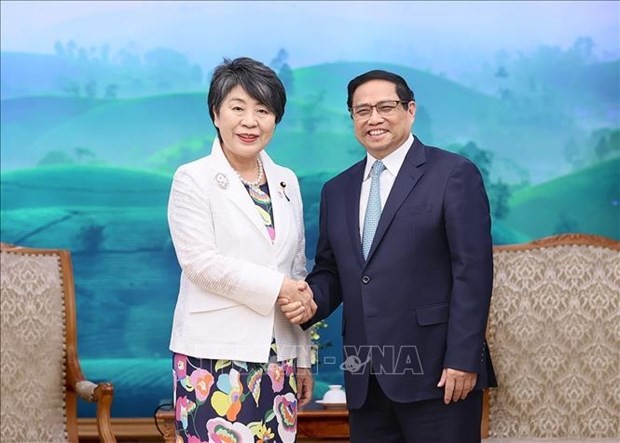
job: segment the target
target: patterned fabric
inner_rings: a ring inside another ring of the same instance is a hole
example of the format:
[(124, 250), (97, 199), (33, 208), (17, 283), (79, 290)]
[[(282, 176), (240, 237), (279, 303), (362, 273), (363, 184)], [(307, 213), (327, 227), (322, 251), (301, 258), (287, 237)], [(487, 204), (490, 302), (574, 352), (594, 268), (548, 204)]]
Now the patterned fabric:
[(275, 344), (272, 344), (269, 363), (256, 363), (225, 360), (200, 359), (179, 354), (174, 354), (175, 411), (177, 442), (195, 443), (214, 442), (240, 443), (271, 442), (294, 442), (297, 430), (297, 392), (294, 359), (277, 362)]
[(269, 192), (269, 188), (267, 182), (259, 187), (260, 188), (243, 184), (254, 202), (257, 210), (268, 232), (272, 242), (275, 240), (275, 229), (273, 221), (273, 217), (272, 204)]
[(384, 164), (379, 159), (371, 166), (371, 185), (368, 202), (365, 214), (362, 239), (362, 249), (364, 257), (366, 259), (370, 250), (382, 211), (380, 193), (380, 174), (386, 169)]
[(64, 295), (58, 257), (49, 255), (19, 255), (6, 251), (1, 251), (1, 318), (0, 349), (2, 398), (0, 423), (1, 429), (0, 442), (67, 442), (65, 392)]
[(500, 388), (490, 389), (490, 437), (543, 438), (620, 438), (620, 432), (620, 312), (620, 252), (609, 248), (581, 245), (565, 245), (521, 250), (495, 250), (495, 278), (489, 318), (488, 341)]

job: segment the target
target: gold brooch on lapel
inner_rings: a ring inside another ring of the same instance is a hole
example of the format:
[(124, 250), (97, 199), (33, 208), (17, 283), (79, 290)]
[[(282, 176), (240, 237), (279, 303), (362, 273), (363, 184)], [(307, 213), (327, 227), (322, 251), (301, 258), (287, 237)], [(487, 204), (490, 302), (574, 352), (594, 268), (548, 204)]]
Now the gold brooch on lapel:
[(218, 186), (223, 189), (227, 189), (229, 183), (228, 179), (226, 175), (222, 173), (217, 173), (215, 177), (215, 180)]

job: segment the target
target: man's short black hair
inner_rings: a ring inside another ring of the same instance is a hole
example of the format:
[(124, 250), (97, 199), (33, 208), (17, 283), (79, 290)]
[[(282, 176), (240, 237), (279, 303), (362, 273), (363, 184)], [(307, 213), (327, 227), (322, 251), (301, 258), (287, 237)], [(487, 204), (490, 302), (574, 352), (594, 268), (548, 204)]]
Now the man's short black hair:
[(408, 103), (415, 100), (414, 93), (408, 85), (404, 78), (394, 73), (382, 70), (371, 70), (352, 79), (348, 85), (348, 90), (347, 107), (351, 110), (353, 97), (354, 93), (358, 87), (367, 82), (373, 80), (384, 80), (395, 84), (396, 88), (396, 92), (400, 100), (404, 102), (403, 107), (406, 109)]

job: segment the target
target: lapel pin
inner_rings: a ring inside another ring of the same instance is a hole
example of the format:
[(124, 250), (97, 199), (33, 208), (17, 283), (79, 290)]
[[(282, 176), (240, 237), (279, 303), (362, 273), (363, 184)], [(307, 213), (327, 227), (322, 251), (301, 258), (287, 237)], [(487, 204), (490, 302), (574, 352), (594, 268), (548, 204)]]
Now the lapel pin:
[(286, 193), (286, 183), (283, 181), (279, 183), (282, 189), (281, 188), (280, 194), (281, 198), (283, 195), (286, 199), (286, 200), (290, 202), (290, 200), (287, 194)]
[(228, 179), (226, 175), (222, 173), (217, 173), (215, 177), (215, 180), (218, 186), (223, 189), (227, 189), (229, 183)]

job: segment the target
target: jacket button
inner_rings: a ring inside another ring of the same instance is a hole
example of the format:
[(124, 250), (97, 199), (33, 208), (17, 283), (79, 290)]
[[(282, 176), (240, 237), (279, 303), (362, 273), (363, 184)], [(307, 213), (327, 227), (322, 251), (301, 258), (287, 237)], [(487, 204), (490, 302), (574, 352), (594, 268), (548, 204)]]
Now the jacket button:
[(369, 276), (366, 275), (362, 277), (362, 283), (364, 284), (368, 284), (370, 281), (371, 280)]

